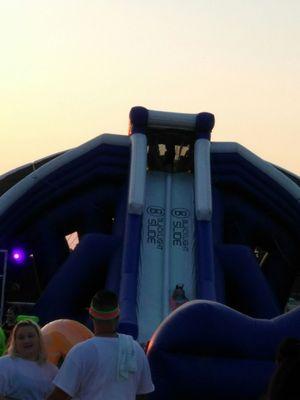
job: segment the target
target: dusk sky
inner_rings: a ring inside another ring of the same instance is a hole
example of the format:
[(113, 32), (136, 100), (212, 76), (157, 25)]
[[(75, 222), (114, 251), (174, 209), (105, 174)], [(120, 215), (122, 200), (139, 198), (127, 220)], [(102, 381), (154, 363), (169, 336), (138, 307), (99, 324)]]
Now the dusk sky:
[(77, 146), (102, 133), (127, 133), (129, 109), (135, 105), (142, 105), (150, 109), (192, 113), (207, 111), (215, 113), (216, 125), (212, 135), (212, 141), (237, 141), (264, 159), (300, 175), (300, 0), (166, 0), (146, 2), (132, 0), (0, 0), (0, 115), (1, 153), (0, 174), (12, 169), (56, 152)]

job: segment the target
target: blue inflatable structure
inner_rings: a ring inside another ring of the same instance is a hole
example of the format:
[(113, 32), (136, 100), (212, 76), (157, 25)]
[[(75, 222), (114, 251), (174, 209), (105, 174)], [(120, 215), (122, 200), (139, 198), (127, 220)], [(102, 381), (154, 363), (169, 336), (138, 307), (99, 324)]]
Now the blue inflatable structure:
[[(148, 355), (156, 389), (151, 399), (257, 399), (264, 393), (273, 370), (276, 348), (284, 338), (290, 336), (300, 338), (300, 308), (285, 314), (284, 308), (300, 270), (300, 178), (261, 159), (237, 143), (210, 141), (215, 118), (211, 113), (185, 114), (154, 111), (135, 106), (130, 113), (130, 135), (104, 134), (76, 148), (19, 168), (0, 177), (0, 247), (8, 256), (6, 276), (2, 286), (2, 297), (7, 303), (30, 303), (43, 324), (62, 317), (88, 324), (87, 306), (94, 292), (102, 288), (111, 289), (119, 295), (121, 310), (119, 331), (130, 334), (143, 344), (148, 344)], [(77, 233), (78, 245), (72, 250), (68, 244), (68, 235)], [(17, 248), (24, 251), (24, 261), (14, 252)]]

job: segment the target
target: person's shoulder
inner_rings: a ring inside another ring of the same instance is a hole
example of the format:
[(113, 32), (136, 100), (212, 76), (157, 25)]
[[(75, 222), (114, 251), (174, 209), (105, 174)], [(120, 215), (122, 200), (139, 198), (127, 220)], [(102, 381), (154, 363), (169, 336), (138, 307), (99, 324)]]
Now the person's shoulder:
[(0, 366), (1, 368), (5, 366), (7, 366), (11, 364), (15, 361), (15, 359), (9, 355), (5, 355), (0, 357)]
[(84, 348), (92, 346), (92, 344), (93, 344), (95, 340), (95, 336), (94, 336), (90, 338), (80, 342), (75, 345), (74, 347), (80, 348)]
[(94, 337), (79, 343), (78, 343), (71, 348), (68, 354), (72, 355), (75, 354), (80, 354), (85, 353), (94, 347)]
[(139, 348), (139, 349), (143, 350), (141, 345), (138, 343), (140, 342), (138, 342), (134, 339), (132, 339), (133, 342), (135, 347)]
[(137, 345), (139, 345), (139, 343), (130, 335), (123, 333), (118, 333), (118, 337), (121, 338), (127, 339), (131, 341)]
[(143, 348), (137, 341), (133, 339), (134, 346), (136, 350), (137, 354), (138, 354), (142, 357), (146, 357), (146, 356), (145, 352)]

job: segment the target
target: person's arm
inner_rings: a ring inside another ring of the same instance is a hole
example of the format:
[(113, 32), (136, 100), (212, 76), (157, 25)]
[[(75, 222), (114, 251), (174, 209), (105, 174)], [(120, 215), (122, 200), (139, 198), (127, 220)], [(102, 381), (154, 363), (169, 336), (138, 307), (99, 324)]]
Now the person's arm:
[(56, 387), (55, 388), (48, 398), (46, 399), (49, 400), (68, 400), (72, 398), (71, 396), (70, 396), (62, 390), (60, 388)]
[(138, 368), (140, 369), (139, 373), (139, 377), (137, 385), (136, 396), (136, 400), (144, 400), (148, 398), (148, 394), (154, 391), (154, 386), (152, 381), (150, 368), (147, 357), (140, 345), (137, 345), (136, 350), (137, 351), (136, 355), (138, 358)]
[(75, 345), (68, 353), (61, 367), (58, 372), (53, 381), (54, 389), (51, 394), (47, 398), (47, 400), (67, 400), (78, 397), (77, 396), (80, 383), (81, 380), (80, 373), (81, 368), (77, 361), (78, 356), (78, 352), (80, 352), (80, 347), (78, 351), (78, 346)]

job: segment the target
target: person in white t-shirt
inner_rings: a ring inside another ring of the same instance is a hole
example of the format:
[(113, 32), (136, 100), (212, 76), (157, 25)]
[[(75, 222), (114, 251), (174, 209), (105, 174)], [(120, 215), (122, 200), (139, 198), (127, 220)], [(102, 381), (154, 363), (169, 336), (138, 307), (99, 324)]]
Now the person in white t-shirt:
[(146, 399), (146, 395), (154, 390), (148, 360), (141, 346), (128, 335), (118, 334), (116, 330), (120, 310), (119, 309), (117, 296), (113, 293), (108, 291), (100, 291), (93, 297), (89, 311), (94, 325), (95, 337), (87, 340), (74, 346), (67, 355), (58, 374), (54, 380), (55, 389), (47, 400), (65, 400), (69, 399), (92, 400), (139, 400)]
[(40, 330), (36, 322), (29, 321), (22, 321), (15, 325), (11, 335), (11, 341), (8, 350), (8, 355), (0, 357), (0, 399), (29, 400), (43, 400), (50, 394), (54, 387), (52, 382), (58, 370), (56, 366), (46, 361), (46, 355)]

